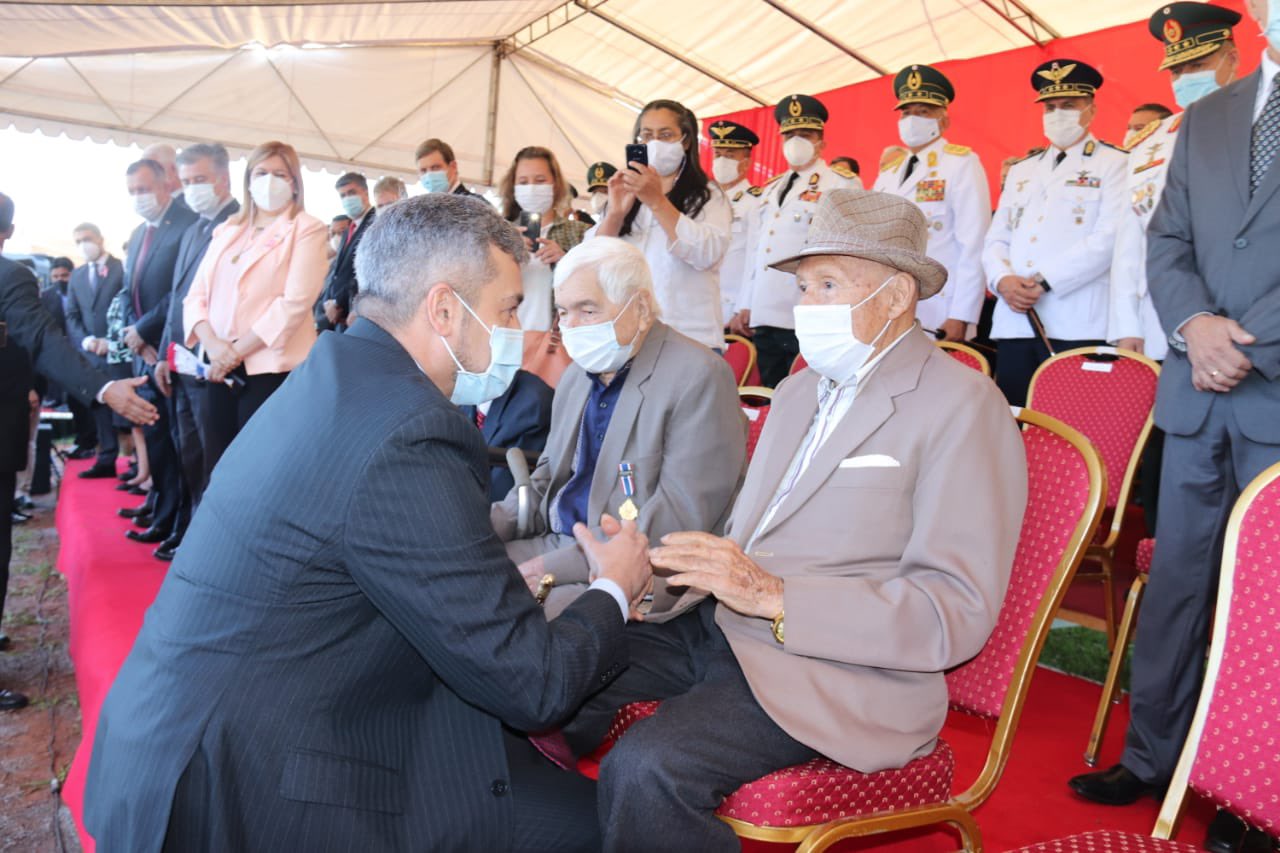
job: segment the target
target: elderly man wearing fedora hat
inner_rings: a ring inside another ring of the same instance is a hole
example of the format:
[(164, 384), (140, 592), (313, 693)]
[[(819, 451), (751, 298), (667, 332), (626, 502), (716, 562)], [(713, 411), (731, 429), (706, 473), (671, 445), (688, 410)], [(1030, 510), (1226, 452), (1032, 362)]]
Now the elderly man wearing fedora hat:
[(824, 194), (802, 250), (775, 268), (795, 275), (801, 295), (794, 317), (801, 351), (810, 366), (782, 383), (723, 538), (700, 532), (671, 533), (650, 554), (655, 571), (689, 590), (676, 606), (686, 611), (664, 624), (629, 625), (631, 667), (587, 704), (565, 731), (579, 752), (597, 744), (614, 710), (630, 700), (663, 699), (657, 714), (634, 725), (602, 762), (599, 799), (605, 849), (738, 850), (733, 831), (713, 816), (723, 795), (773, 770), (823, 755), (866, 773), (902, 765), (932, 749), (948, 709), (944, 672), (976, 654), (993, 629), (1009, 578), (1026, 499), (1026, 464), (1018, 431), (995, 384), (946, 357), (921, 331), (914, 317), (917, 300), (937, 293), (946, 281), (946, 269), (924, 254), (928, 236), (925, 216), (910, 201), (888, 194), (841, 188)]

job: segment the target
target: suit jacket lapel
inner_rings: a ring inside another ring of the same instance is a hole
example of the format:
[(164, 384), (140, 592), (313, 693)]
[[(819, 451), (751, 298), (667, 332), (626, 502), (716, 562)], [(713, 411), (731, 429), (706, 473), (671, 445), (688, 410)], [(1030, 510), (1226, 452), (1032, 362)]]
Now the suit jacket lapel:
[(564, 414), (558, 430), (554, 421), (543, 456), (552, 461), (555, 466), (550, 473), (550, 481), (547, 492), (544, 496), (544, 513), (549, 513), (551, 496), (559, 492), (569, 480), (577, 453), (578, 440), (581, 429), (581, 422), (590, 391), (591, 379), (578, 369), (564, 375), (556, 390), (555, 406)]
[(245, 251), (241, 267), (241, 279), (249, 269), (266, 255), (270, 251), (274, 249), (284, 241), (291, 230), (296, 226), (297, 217), (288, 221), (282, 226), (278, 220), (258, 237), (250, 248)]
[[(1228, 169), (1242, 201), (1247, 210), (1252, 206), (1249, 191), (1249, 179), (1252, 129), (1253, 121), (1252, 117), (1258, 85), (1261, 78), (1260, 71), (1256, 71), (1232, 88), (1225, 107), (1226, 114), (1225, 119), (1227, 138), (1225, 157)], [(1246, 211), (1246, 222), (1250, 215)]]

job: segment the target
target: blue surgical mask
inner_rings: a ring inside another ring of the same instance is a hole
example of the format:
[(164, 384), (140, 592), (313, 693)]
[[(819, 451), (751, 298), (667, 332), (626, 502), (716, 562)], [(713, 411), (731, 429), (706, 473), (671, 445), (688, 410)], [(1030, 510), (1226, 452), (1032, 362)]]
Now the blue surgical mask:
[(341, 204), (346, 215), (354, 221), (365, 211), (365, 203), (356, 195), (341, 197)]
[(486, 325), (463, 298), (455, 292), (458, 300), (481, 326), (490, 333), (490, 359), (488, 367), (483, 372), (475, 373), (465, 370), (446, 340), (441, 339), (458, 369), (451, 401), (457, 406), (476, 405), (495, 399), (506, 392), (523, 361), (523, 335), (520, 330)]
[(1195, 102), (1221, 88), (1217, 81), (1217, 71), (1213, 69), (1183, 74), (1172, 83), (1175, 100), (1179, 107), (1185, 109)]
[(443, 193), (448, 191), (449, 185), (447, 174), (443, 169), (438, 171), (431, 171), (424, 173), (420, 176), (420, 184), (428, 193)]
[[(611, 321), (595, 324), (561, 328), (562, 341), (570, 358), (587, 372), (593, 374), (613, 373), (618, 370), (632, 357), (635, 339), (639, 334), (639, 329), (629, 344), (619, 344), (616, 332), (616, 317)], [(618, 317), (625, 312), (634, 299), (634, 294), (619, 312)]]
[(1264, 29), (1264, 33), (1271, 48), (1280, 52), (1280, 0), (1270, 0), (1269, 4), (1267, 21)]

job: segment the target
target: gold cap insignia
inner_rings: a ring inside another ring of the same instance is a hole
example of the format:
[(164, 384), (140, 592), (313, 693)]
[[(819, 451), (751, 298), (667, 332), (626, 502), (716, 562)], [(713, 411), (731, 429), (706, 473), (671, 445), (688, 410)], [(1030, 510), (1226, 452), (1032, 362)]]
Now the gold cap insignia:
[(1180, 23), (1172, 18), (1168, 18), (1163, 25), (1163, 34), (1167, 42), (1172, 43), (1180, 41), (1183, 36), (1183, 29)]
[(799, 101), (793, 97), (788, 107), (789, 116), (798, 117), (802, 114), (803, 109)]
[(594, 178), (599, 181), (600, 180), (604, 180), (604, 170), (602, 166), (596, 166), (594, 173)]
[(922, 84), (922, 77), (917, 68), (913, 67), (912, 71), (907, 78), (907, 87), (911, 90), (915, 91), (920, 89)]
[(712, 125), (711, 132), (719, 138), (723, 139), (733, 132), (734, 128), (730, 125), (718, 125)]
[(1060, 67), (1059, 62), (1054, 62), (1049, 69), (1041, 70), (1037, 74), (1053, 83), (1057, 84), (1072, 73), (1077, 67), (1075, 63), (1071, 63), (1064, 67)]

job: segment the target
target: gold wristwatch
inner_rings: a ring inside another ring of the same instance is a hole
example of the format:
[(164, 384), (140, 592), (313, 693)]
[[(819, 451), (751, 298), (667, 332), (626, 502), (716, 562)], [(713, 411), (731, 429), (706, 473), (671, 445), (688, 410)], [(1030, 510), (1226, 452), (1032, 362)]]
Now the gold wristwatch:
[(776, 641), (780, 644), (784, 644), (784, 611), (780, 611), (778, 615), (771, 621), (771, 630)]

